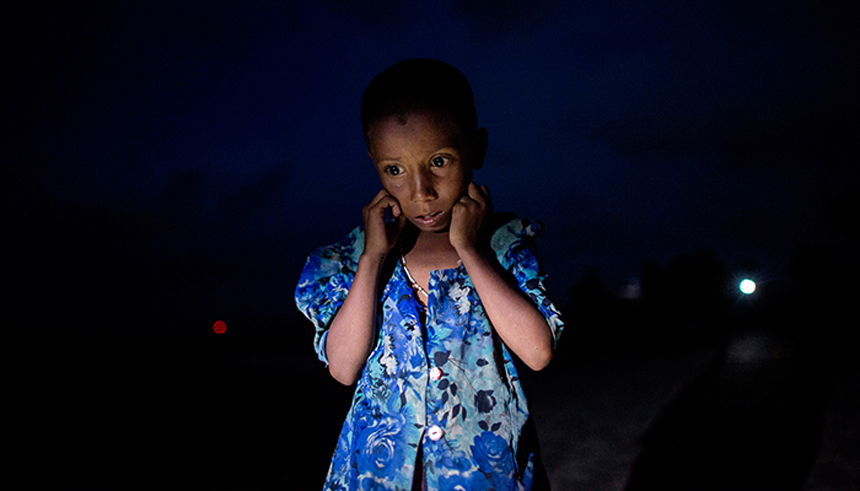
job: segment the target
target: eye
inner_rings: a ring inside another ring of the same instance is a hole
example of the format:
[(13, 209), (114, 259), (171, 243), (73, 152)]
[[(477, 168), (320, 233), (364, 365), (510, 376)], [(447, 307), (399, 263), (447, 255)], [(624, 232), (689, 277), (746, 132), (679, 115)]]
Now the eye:
[(432, 158), (431, 162), (432, 166), (436, 167), (440, 167), (444, 166), (446, 162), (446, 158), (439, 156), (437, 156)]
[(384, 170), (384, 172), (385, 172), (392, 176), (396, 176), (400, 174), (401, 170), (399, 166), (396, 166), (392, 165), (390, 166), (386, 166)]

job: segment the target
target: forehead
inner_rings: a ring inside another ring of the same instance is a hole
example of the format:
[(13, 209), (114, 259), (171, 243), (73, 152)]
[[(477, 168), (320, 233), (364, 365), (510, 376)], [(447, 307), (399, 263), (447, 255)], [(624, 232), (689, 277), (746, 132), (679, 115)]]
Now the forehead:
[(413, 113), (402, 115), (392, 115), (373, 123), (368, 132), (368, 143), (371, 151), (375, 153), (379, 150), (395, 151), (409, 147), (424, 147), (436, 149), (446, 147), (457, 147), (463, 142), (458, 126), (449, 119), (432, 113)]

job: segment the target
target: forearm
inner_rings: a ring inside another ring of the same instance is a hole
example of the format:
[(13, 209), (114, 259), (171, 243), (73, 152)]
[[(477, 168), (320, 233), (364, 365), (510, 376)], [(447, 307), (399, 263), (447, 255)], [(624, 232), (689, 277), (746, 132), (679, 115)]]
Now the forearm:
[(553, 343), (552, 332), (543, 315), (525, 294), (510, 280), (510, 274), (503, 270), (489, 253), (481, 254), (476, 248), (458, 252), (475, 287), (491, 323), (503, 342), (529, 367), (534, 370), (542, 370), (552, 359)]
[(332, 321), (326, 340), (326, 353), (329, 363), (329, 371), (334, 378), (345, 385), (351, 385), (358, 377), (373, 346), (375, 334), (378, 282), (385, 256), (375, 256), (361, 255), (355, 277), (345, 300)]

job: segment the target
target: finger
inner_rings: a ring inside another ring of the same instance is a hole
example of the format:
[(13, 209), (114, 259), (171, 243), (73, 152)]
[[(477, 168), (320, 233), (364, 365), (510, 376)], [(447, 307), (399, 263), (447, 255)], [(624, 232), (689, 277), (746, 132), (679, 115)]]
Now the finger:
[(364, 206), (363, 211), (365, 215), (368, 213), (372, 212), (381, 200), (384, 199), (383, 191), (380, 191), (368, 204)]
[(392, 199), (393, 200), (382, 200), (371, 212), (375, 218), (373, 220), (380, 220), (387, 230), (393, 228), (399, 232), (405, 224), (405, 218), (396, 200)]
[(486, 186), (478, 186), (475, 182), (471, 182), (468, 188), (468, 197), (480, 204), (485, 204), (490, 199), (485, 190)]
[(391, 208), (392, 212), (395, 217), (400, 215), (401, 211), (399, 203), (396, 198), (393, 197), (384, 190), (383, 190), (375, 196), (373, 201), (368, 205), (368, 209), (376, 210), (376, 212), (380, 212), (381, 209), (384, 214), (384, 208)]
[(401, 232), (405, 226), (407, 222), (406, 218), (404, 215), (400, 215), (395, 218), (394, 225), (395, 225), (398, 232)]
[(399, 207), (399, 203), (395, 200), (391, 201), (384, 201), (380, 203), (380, 208), (382, 212), (385, 217), (385, 222), (389, 225), (394, 224), (398, 220), (402, 218), (401, 212)]
[(379, 202), (378, 206), (383, 209), (389, 209), (390, 213), (393, 218), (397, 218), (401, 216), (401, 210), (399, 202), (393, 196), (387, 195)]
[(492, 198), (490, 194), (489, 189), (486, 185), (482, 185), (481, 188), (485, 197), (485, 201), (488, 208), (488, 209), (492, 209), (493, 204), (492, 202)]
[(471, 203), (469, 202), (473, 202), (477, 203), (477, 202), (474, 198), (467, 194), (463, 196), (458, 200), (458, 204), (462, 204), (465, 205)]
[(390, 205), (392, 216), (396, 218), (400, 218), (402, 214), (402, 213), (399, 202), (396, 198), (390, 196), (391, 206)]
[(374, 197), (370, 202), (370, 207), (374, 207), (375, 206), (387, 196), (390, 196), (386, 190), (385, 189), (381, 189)]

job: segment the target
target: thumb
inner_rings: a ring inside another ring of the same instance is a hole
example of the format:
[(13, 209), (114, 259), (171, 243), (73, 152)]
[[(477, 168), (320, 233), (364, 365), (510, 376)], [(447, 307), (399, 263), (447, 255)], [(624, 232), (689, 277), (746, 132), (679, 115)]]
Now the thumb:
[(394, 225), (397, 232), (400, 233), (403, 229), (405, 226), (407, 221), (405, 216), (406, 215), (400, 214), (394, 218)]

